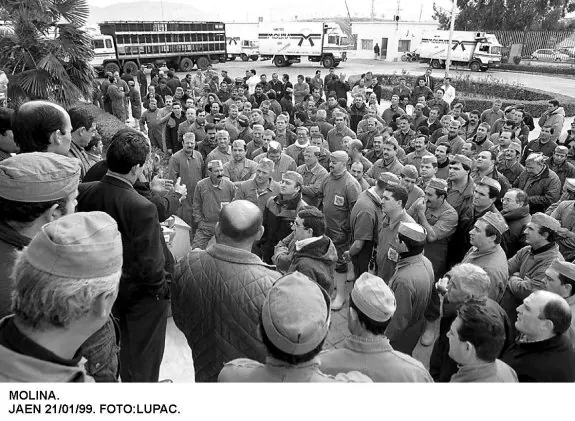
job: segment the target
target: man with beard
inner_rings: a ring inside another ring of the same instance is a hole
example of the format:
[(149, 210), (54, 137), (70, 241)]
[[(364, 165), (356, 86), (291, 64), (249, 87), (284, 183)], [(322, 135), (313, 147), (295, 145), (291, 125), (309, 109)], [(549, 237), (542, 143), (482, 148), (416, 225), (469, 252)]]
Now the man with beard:
[(332, 240), (337, 249), (338, 259), (335, 278), (337, 294), (333, 304), (332, 309), (336, 311), (343, 307), (345, 300), (345, 283), (347, 279), (348, 265), (342, 254), (349, 249), (349, 241), (351, 229), (350, 222), (350, 213), (361, 192), (360, 184), (347, 172), (347, 164), (349, 160), (348, 153), (341, 151), (331, 153), (330, 162), (330, 175), (325, 178), (320, 191), (320, 197), (323, 202), (323, 211), (326, 218), (327, 234)]
[(474, 110), (469, 113), (469, 120), (463, 125), (462, 129), (463, 135), (462, 134), (464, 141), (474, 137), (477, 131), (479, 124), (479, 119), (480, 115), (478, 110)]
[(556, 173), (560, 180), (561, 184), (562, 189), (566, 179), (575, 177), (575, 165), (574, 165), (567, 161), (568, 150), (566, 146), (557, 146), (554, 151), (552, 156), (548, 163), (550, 170)]
[(192, 249), (198, 248), (204, 250), (215, 233), (215, 229), (221, 209), (233, 200), (235, 192), (235, 186), (231, 181), (223, 176), (223, 164), (219, 161), (212, 161), (207, 164), (208, 172), (208, 176), (197, 183), (193, 199), (193, 215), (194, 225), (197, 227), (192, 244)]
[(355, 94), (353, 103), (350, 108), (350, 128), (355, 132), (357, 132), (358, 123), (362, 120), (363, 116), (367, 113), (367, 107), (364, 98), (361, 94)]
[(459, 134), (461, 123), (456, 120), (451, 120), (447, 129), (447, 135), (440, 137), (437, 141), (438, 144), (443, 143), (449, 143), (451, 150), (451, 154), (456, 155), (461, 154), (463, 146), (465, 142)]
[[(217, 146), (217, 142), (216, 137), (217, 131), (215, 125), (211, 123), (207, 123), (205, 126), (205, 130), (206, 136), (204, 140), (197, 143), (197, 150), (201, 153), (203, 158), (205, 162), (207, 157)], [(198, 116), (194, 124), (198, 123)]]
[(521, 248), (527, 246), (526, 239), (525, 230), (531, 219), (527, 194), (522, 190), (513, 188), (506, 192), (502, 200), (502, 214), (505, 219), (509, 229), (504, 235), (504, 242), (506, 246), (506, 254), (508, 258), (512, 258)]
[(294, 171), (286, 171), (282, 176), (280, 184), (280, 193), (276, 196), (269, 199), (263, 213), (263, 222), (264, 232), (259, 243), (263, 261), (269, 264), (274, 253), (274, 248), (279, 242), (290, 234), (292, 230), (292, 224), (295, 220), (299, 211), (307, 205), (302, 199), (301, 187), (303, 183), (303, 179), (301, 175)]
[(237, 183), (251, 179), (255, 175), (257, 164), (253, 161), (246, 158), (246, 145), (244, 141), (240, 139), (237, 140), (232, 143), (232, 152), (233, 160), (230, 161), (224, 164), (224, 176), (228, 177), (232, 182)]

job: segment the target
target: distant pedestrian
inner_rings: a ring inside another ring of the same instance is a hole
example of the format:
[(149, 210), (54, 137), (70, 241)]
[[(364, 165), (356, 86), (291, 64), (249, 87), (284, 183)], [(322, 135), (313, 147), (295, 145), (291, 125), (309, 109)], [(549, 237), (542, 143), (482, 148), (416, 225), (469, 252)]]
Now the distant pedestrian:
[(378, 60), (379, 58), (380, 52), (380, 48), (378, 44), (379, 43), (376, 43), (373, 49), (374, 53), (374, 60)]

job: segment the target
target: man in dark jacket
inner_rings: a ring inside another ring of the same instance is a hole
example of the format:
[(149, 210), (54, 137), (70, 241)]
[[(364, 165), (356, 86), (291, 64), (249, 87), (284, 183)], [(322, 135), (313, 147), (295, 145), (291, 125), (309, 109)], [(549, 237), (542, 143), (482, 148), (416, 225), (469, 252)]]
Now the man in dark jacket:
[(435, 382), (449, 382), (451, 378), (458, 370), (457, 364), (449, 355), (449, 339), (447, 335), (452, 323), (457, 318), (457, 309), (463, 302), (476, 301), (484, 303), (495, 311), (503, 322), (505, 333), (505, 342), (499, 357), (513, 344), (512, 327), (504, 310), (494, 301), (487, 297), (491, 282), (486, 272), (481, 268), (473, 264), (466, 263), (454, 266), (449, 273), (436, 284), (438, 291), (442, 294), (447, 293), (442, 305), (443, 311), (440, 323), (439, 337), (434, 345), (430, 361), (430, 372)]
[(536, 291), (523, 300), (523, 304), (518, 307), (518, 318), (515, 326), (520, 334), (513, 346), (504, 353), (502, 360), (513, 368), (516, 372), (520, 382), (575, 382), (575, 352), (567, 335), (563, 335), (569, 329), (572, 316), (568, 303), (563, 298), (556, 294), (548, 291)]
[(261, 248), (262, 258), (266, 263), (271, 263), (271, 259), (274, 253), (274, 248), (278, 242), (286, 237), (290, 234), (292, 225), (296, 218), (297, 214), (306, 204), (302, 199), (302, 194), (301, 190), (303, 183), (303, 177), (298, 173), (294, 171), (288, 171), (282, 174), (282, 179), (280, 183), (280, 194), (269, 199), (263, 213), (263, 219), (264, 233), (259, 244)]
[(293, 225), (293, 233), (289, 241), (283, 240), (276, 246), (272, 260), (277, 265), (279, 270), (285, 269), (285, 273), (301, 272), (317, 283), (330, 294), (333, 292), (334, 286), (335, 265), (337, 261), (337, 252), (331, 239), (325, 235), (326, 227), (324, 214), (313, 206), (299, 211)]
[(182, 149), (182, 143), (178, 139), (178, 128), (180, 124), (186, 121), (186, 117), (182, 110), (182, 106), (180, 102), (176, 101), (172, 104), (172, 111), (168, 120), (165, 126), (165, 140), (168, 153), (174, 154), (175, 153)]
[(107, 213), (115, 219), (122, 235), (124, 260), (119, 295), (114, 307), (114, 314), (119, 319), (121, 334), (121, 349), (120, 354), (122, 382), (157, 382), (164, 351), (166, 326), (169, 306), (169, 298), (168, 275), (164, 268), (165, 260), (162, 244), (161, 231), (156, 208), (151, 202), (137, 193), (133, 186), (142, 172), (150, 150), (149, 142), (140, 132), (126, 128), (119, 131), (114, 135), (106, 157), (108, 172), (101, 181), (81, 184), (78, 199), (78, 210), (84, 212), (99, 210)]
[(256, 205), (244, 200), (237, 200), (222, 208), (216, 228), (216, 243), (204, 251), (194, 250), (178, 263), (172, 287), (172, 303), (173, 315), (176, 325), (184, 334), (192, 351), (195, 368), (195, 378), (197, 382), (215, 382), (220, 371), (225, 363), (236, 358), (250, 358), (264, 363), (266, 356), (265, 346), (257, 336), (257, 328), (263, 302), (272, 285), (281, 275), (250, 252), (253, 244), (263, 233), (262, 214)]
[(525, 192), (519, 189), (510, 189), (505, 194), (502, 200), (503, 209), (502, 214), (508, 225), (509, 229), (504, 235), (504, 241), (506, 254), (508, 258), (513, 257), (519, 250), (527, 245), (525, 233), (525, 229), (527, 225), (531, 220), (531, 216), (529, 210), (528, 196)]
[(548, 207), (559, 199), (561, 192), (561, 183), (558, 176), (552, 171), (546, 163), (546, 159), (544, 155), (537, 153), (533, 153), (527, 159), (524, 172), (517, 179), (513, 186), (526, 192), (529, 197), (530, 212), (533, 214), (537, 212), (544, 212)]

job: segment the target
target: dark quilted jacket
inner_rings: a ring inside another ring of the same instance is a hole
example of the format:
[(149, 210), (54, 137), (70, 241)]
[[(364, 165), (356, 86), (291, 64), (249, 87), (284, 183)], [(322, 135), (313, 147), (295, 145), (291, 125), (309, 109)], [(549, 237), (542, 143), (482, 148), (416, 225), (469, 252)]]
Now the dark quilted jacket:
[(214, 244), (205, 251), (192, 251), (176, 265), (175, 275), (172, 285), (172, 306), (174, 322), (184, 334), (192, 351), (195, 369), (195, 382), (216, 382), (219, 373), (225, 363), (238, 358), (247, 358), (265, 363), (266, 351), (262, 342), (258, 339), (257, 330), (262, 304), (271, 286), (282, 275), (250, 252), (220, 244)]

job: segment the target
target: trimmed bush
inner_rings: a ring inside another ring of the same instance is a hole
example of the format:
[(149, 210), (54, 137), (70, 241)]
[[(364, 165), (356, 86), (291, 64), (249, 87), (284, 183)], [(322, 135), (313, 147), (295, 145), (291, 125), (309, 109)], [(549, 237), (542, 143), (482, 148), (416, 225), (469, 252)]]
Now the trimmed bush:
[(538, 64), (532, 66), (530, 62), (524, 62), (520, 64), (515, 62), (515, 57), (513, 58), (514, 63), (501, 63), (498, 69), (511, 71), (518, 72), (525, 72), (539, 74), (561, 75), (568, 76), (575, 76), (575, 65), (542, 65)]
[(521, 56), (514, 56), (513, 58), (513, 62), (515, 65), (519, 65), (521, 61)]

